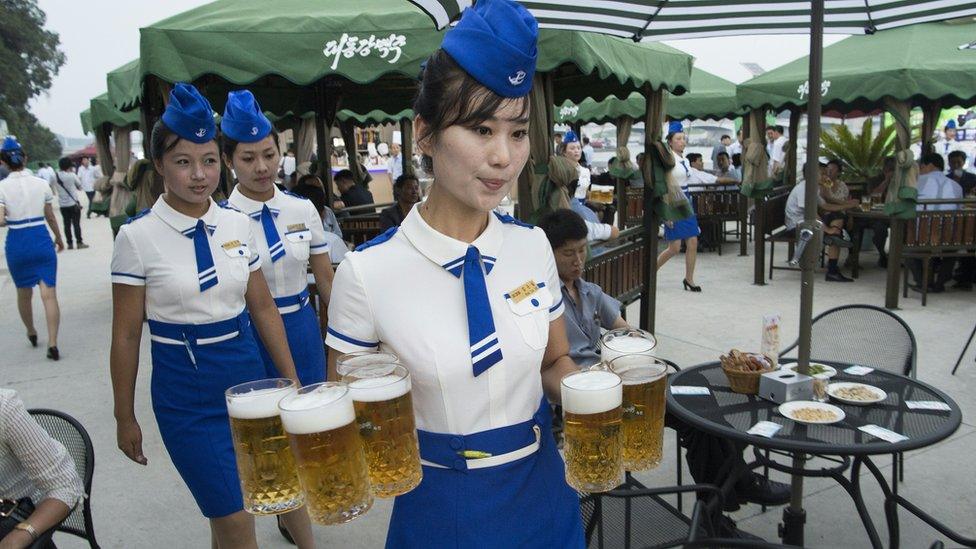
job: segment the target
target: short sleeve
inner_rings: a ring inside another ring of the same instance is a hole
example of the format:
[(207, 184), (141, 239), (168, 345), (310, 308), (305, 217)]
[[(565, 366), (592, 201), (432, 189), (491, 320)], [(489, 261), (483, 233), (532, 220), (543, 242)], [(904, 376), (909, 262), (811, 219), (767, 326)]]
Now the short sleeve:
[(144, 286), (146, 282), (146, 272), (137, 248), (130, 233), (132, 227), (123, 224), (115, 241), (111, 266), (111, 278), (113, 283), (137, 286)]
[(596, 222), (586, 221), (585, 222), (588, 231), (587, 238), (589, 242), (609, 240), (612, 234), (612, 228), (610, 225)]
[(557, 319), (563, 314), (564, 310), (563, 297), (561, 287), (561, 283), (558, 274), (553, 253), (550, 246), (548, 244), (548, 240), (544, 240), (546, 249), (545, 253), (546, 269), (546, 282), (548, 289), (552, 296), (552, 304), (549, 309), (549, 321), (551, 322)]
[(329, 252), (329, 247), (328, 242), (325, 237), (325, 231), (323, 223), (311, 201), (306, 201), (307, 216), (306, 225), (310, 230), (311, 234), (310, 253), (312, 255), (324, 254)]
[(248, 264), (249, 272), (254, 272), (261, 268), (262, 259), (260, 255), (257, 251), (257, 246), (254, 232), (251, 227), (252, 223), (247, 222), (247, 231), (248, 233), (247, 242), (252, 254)]
[(6, 206), (6, 202), (5, 187), (4, 185), (0, 184), (0, 206)]
[(609, 330), (620, 316), (621, 307), (621, 303), (617, 300), (604, 292), (601, 289), (599, 293), (599, 301), (597, 304), (597, 311), (599, 315), (601, 327)]
[(366, 291), (356, 265), (354, 256), (349, 256), (338, 266), (333, 283), (328, 312), (329, 324), (325, 341), (326, 345), (342, 353), (376, 349), (380, 345), (376, 331), (373, 314)]
[(45, 204), (53, 204), (56, 199), (55, 195), (49, 184), (44, 186), (44, 200)]

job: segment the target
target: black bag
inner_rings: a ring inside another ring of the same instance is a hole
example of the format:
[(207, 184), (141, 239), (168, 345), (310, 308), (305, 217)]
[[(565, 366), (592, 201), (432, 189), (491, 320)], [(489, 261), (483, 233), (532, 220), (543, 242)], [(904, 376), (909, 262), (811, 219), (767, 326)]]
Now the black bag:
[(72, 195), (65, 186), (55, 171), (56, 179), (58, 183), (65, 191), (75, 202), (74, 206), (72, 206), (76, 211), (80, 213), (82, 211), (82, 207), (79, 201), (77, 200), (76, 195)]
[(34, 512), (35, 507), (32, 501), (28, 496), (15, 501), (7, 499), (0, 498), (0, 539), (2, 539), (15, 529), (16, 525), (26, 520)]

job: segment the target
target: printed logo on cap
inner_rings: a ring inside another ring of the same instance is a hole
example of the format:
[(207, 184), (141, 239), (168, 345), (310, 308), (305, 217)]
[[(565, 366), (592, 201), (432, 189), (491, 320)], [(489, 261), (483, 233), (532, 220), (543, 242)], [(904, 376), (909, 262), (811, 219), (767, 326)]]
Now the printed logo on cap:
[(207, 132), (206, 128), (200, 128), (195, 134), (196, 136), (201, 138), (205, 136)]
[(525, 71), (520, 70), (514, 75), (508, 77), (509, 82), (514, 86), (518, 86), (522, 84), (527, 76)]
[(258, 129), (257, 127), (252, 127), (250, 133), (252, 136), (256, 136), (257, 135), (259, 130)]

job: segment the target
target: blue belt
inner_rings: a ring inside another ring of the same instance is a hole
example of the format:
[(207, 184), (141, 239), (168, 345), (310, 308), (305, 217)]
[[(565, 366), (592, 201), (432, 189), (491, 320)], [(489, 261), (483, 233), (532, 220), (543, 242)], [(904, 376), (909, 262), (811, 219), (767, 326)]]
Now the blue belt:
[(177, 324), (158, 321), (152, 319), (148, 320), (150, 332), (153, 336), (175, 340), (181, 343), (185, 342), (195, 346), (201, 340), (220, 338), (250, 328), (250, 318), (246, 309), (236, 317), (222, 321), (205, 324)]
[[(466, 435), (435, 433), (417, 429), (422, 460), (458, 471), (469, 471), (468, 463), (477, 461), (479, 456), (499, 456), (520, 450), (535, 443), (545, 441), (551, 420), (551, 409), (544, 398), (542, 404), (531, 420), (509, 426)], [(539, 436), (539, 430), (546, 436)]]
[(297, 305), (299, 309), (308, 304), (309, 298), (309, 293), (307, 287), (299, 293), (291, 296), (287, 296), (278, 298), (274, 298), (275, 305), (280, 309)]

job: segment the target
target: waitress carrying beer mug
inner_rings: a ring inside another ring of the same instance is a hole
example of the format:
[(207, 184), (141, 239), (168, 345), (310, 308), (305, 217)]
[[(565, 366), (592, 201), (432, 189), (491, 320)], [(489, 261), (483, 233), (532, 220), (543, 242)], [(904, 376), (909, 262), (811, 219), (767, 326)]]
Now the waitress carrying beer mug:
[(417, 142), (427, 171), (435, 176), (427, 201), (410, 212), (399, 228), (392, 229), (347, 256), (336, 272), (329, 312), (330, 379), (336, 379), (335, 358), (338, 354), (379, 348), (396, 354), (410, 373), (424, 478), (417, 488), (395, 499), (386, 547), (584, 547), (577, 493), (566, 484), (564, 466), (551, 435), (549, 407), (543, 395), (558, 401), (561, 377), (578, 370), (568, 355), (559, 280), (552, 252), (543, 231), (492, 212), (513, 186), (529, 157), (529, 100), (536, 60), (537, 22), (523, 7), (509, 0), (481, 0), (467, 10), (426, 64), (414, 108)]
[[(118, 233), (111, 266), (113, 287), (113, 324), (111, 366), (119, 449), (134, 461), (146, 466), (140, 426), (135, 416), (134, 397), (144, 311), (148, 318), (153, 366), (151, 388), (153, 410), (166, 450), (210, 525), (214, 547), (257, 548), (253, 517), (244, 511), (224, 392), (228, 387), (267, 377), (251, 328), (252, 319), (279, 373), (297, 382), (297, 376), (280, 317), (261, 271), (250, 218), (234, 210), (221, 207), (210, 198), (219, 181), (220, 163), (212, 106), (194, 87), (183, 83), (175, 85), (161, 119), (153, 128), (150, 147), (155, 169), (163, 176), (165, 192), (151, 208), (129, 220)], [(305, 531), (291, 532), (296, 539), (307, 539), (306, 547), (311, 547), (311, 531), (305, 518)]]

